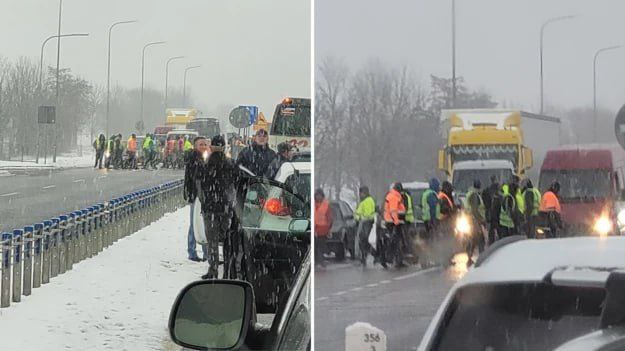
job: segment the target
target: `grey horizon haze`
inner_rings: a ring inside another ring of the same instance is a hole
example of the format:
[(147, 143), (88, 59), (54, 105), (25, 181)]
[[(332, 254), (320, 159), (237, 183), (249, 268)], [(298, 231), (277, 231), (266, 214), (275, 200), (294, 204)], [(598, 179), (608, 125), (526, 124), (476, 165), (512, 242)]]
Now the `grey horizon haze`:
[[(141, 81), (141, 49), (147, 42), (166, 40), (167, 44), (147, 48), (145, 63), (145, 87), (164, 92), (166, 60), (170, 57), (183, 55), (187, 58), (172, 62), (169, 68), (169, 88), (182, 90), (184, 67), (199, 65), (203, 67), (188, 73), (187, 90), (196, 105), (210, 114), (220, 105), (256, 104), (270, 120), (275, 106), (284, 96), (310, 97), (310, 64), (311, 60), (310, 37), (310, 1), (271, 0), (267, 1), (221, 0), (206, 1), (198, 0), (88, 0), (63, 0), (62, 33), (90, 33), (87, 38), (63, 38), (61, 45), (61, 68), (70, 68), (72, 72), (96, 84), (106, 87), (108, 27), (116, 21), (138, 20), (138, 23), (117, 26), (113, 29), (111, 51), (111, 90), (117, 85), (126, 88), (139, 88)], [(57, 34), (58, 0), (0, 0), (0, 29), (4, 38), (0, 43), (0, 56), (13, 62), (23, 55), (38, 63), (41, 45), (46, 37)], [(50, 40), (44, 52), (44, 65), (54, 67), (56, 63), (56, 40)]]
[[(496, 98), (500, 106), (520, 108), (534, 112), (540, 111), (539, 59), (539, 36), (541, 24), (551, 18), (566, 15), (578, 15), (573, 19), (554, 23), (546, 27), (544, 39), (544, 81), (546, 110), (584, 106), (592, 107), (593, 57), (596, 50), (607, 46), (625, 44), (625, 22), (621, 21), (625, 9), (625, 1), (555, 0), (456, 0), (457, 40), (457, 76), (464, 78), (470, 87), (485, 90)], [(451, 0), (394, 0), (388, 1), (366, 0), (316, 0), (315, 5), (315, 58), (317, 63), (329, 56), (343, 58), (352, 69), (357, 70), (373, 57), (396, 67), (406, 66), (416, 72), (425, 85), (429, 85), (429, 74), (451, 78)], [(601, 54), (598, 63), (598, 106), (616, 112), (625, 102), (625, 48)]]

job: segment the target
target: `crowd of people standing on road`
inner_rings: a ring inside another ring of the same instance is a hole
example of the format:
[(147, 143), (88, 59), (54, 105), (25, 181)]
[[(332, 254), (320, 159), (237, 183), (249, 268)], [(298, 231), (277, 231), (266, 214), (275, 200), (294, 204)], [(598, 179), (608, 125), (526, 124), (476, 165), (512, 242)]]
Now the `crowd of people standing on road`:
[[(437, 178), (430, 179), (428, 188), (422, 194), (420, 202), (423, 225), (421, 232), (417, 234), (425, 247), (432, 248), (437, 242), (453, 240), (457, 218), (461, 214), (468, 217), (472, 233), (465, 248), (468, 256), (468, 264), (473, 264), (473, 255), (476, 249), (481, 253), (487, 245), (493, 244), (496, 240), (515, 235), (524, 235), (530, 238), (536, 238), (537, 226), (547, 227), (547, 236), (554, 237), (563, 224), (560, 218), (561, 209), (558, 197), (560, 186), (555, 180), (543, 195), (528, 178), (521, 181), (518, 176), (512, 176), (506, 183), (500, 184), (497, 176), (491, 176), (489, 186), (483, 189), (480, 179), (474, 180), (473, 185), (466, 193), (461, 204), (456, 196), (452, 184), (446, 180), (441, 184)], [(386, 195), (382, 206), (376, 208), (376, 203), (366, 186), (362, 186), (359, 191), (359, 201), (354, 216), (358, 223), (356, 239), (361, 263), (366, 266), (368, 254), (374, 255), (374, 263), (379, 262), (386, 269), (389, 262), (394, 262), (396, 267), (404, 266), (403, 248), (409, 250), (408, 246), (412, 245), (411, 240), (407, 238), (415, 228), (415, 216), (411, 195), (403, 189), (402, 183), (394, 183)], [(316, 246), (317, 262), (323, 265), (325, 247), (324, 243), (332, 225), (332, 215), (322, 190), (318, 189), (315, 194), (315, 241), (321, 244)], [(377, 232), (375, 251), (369, 244), (368, 240), (377, 212), (381, 212), (382, 229), (395, 239), (386, 244), (381, 233)]]

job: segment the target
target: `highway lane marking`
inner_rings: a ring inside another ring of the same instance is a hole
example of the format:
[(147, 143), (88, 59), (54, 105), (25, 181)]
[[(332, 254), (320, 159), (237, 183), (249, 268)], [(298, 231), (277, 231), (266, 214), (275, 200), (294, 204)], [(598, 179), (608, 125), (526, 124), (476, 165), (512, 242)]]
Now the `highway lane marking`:
[(347, 293), (347, 291), (340, 291), (334, 294), (332, 295), (336, 296), (340, 296), (343, 295)]
[(98, 179), (102, 179), (108, 177), (105, 175), (101, 176), (99, 176)]
[(43, 189), (47, 189), (56, 188), (56, 185), (51, 185), (47, 186), (42, 188)]
[(430, 267), (432, 268), (424, 269), (420, 270), (412, 273), (401, 276), (400, 276), (393, 278), (393, 280), (398, 281), (408, 279), (414, 277), (415, 277), (431, 272), (436, 271), (441, 269), (441, 267)]
[(376, 283), (372, 283), (374, 284), (369, 284), (364, 287), (371, 288), (376, 287), (380, 284)]
[(388, 284), (392, 282), (389, 280), (384, 280), (379, 282), (381, 284)]
[(79, 180), (74, 180), (73, 183), (84, 182), (86, 181), (83, 179), (77, 179)]
[(357, 288), (353, 288), (348, 291), (351, 291), (356, 292), (361, 290), (364, 288), (360, 287), (355, 287)]
[(19, 192), (12, 192), (14, 193), (9, 193), (0, 195), (0, 197), (6, 197), (19, 194)]

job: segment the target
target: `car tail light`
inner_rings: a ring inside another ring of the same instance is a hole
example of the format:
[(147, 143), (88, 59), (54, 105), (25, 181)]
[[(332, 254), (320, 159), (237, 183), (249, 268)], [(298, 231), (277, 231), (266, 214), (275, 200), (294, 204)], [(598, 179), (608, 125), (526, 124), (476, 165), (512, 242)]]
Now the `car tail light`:
[(278, 216), (289, 216), (290, 214), (290, 210), (284, 203), (282, 199), (274, 198), (270, 198), (265, 202), (264, 207), (266, 211), (273, 215)]

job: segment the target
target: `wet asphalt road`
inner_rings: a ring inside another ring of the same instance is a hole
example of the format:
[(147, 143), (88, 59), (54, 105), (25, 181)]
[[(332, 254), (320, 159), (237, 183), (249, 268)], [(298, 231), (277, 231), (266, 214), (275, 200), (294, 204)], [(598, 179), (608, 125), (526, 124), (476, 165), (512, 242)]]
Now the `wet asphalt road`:
[(85, 208), (97, 203), (137, 190), (160, 184), (169, 181), (183, 178), (183, 171), (179, 170), (98, 170), (90, 168), (72, 168), (63, 170), (41, 170), (13, 171), (14, 175), (0, 177), (0, 231), (7, 231), (57, 216), (61, 214)]
[(345, 328), (356, 322), (367, 322), (387, 333), (388, 350), (416, 350), (419, 343), (428, 325), (451, 286), (466, 272), (466, 263), (458, 264), (447, 269), (436, 267), (422, 270), (417, 266), (410, 266), (401, 270), (394, 269), (384, 270), (378, 265), (374, 267), (370, 263), (368, 269), (349, 263), (329, 263), (327, 268), (315, 268), (315, 350), (345, 350)]

